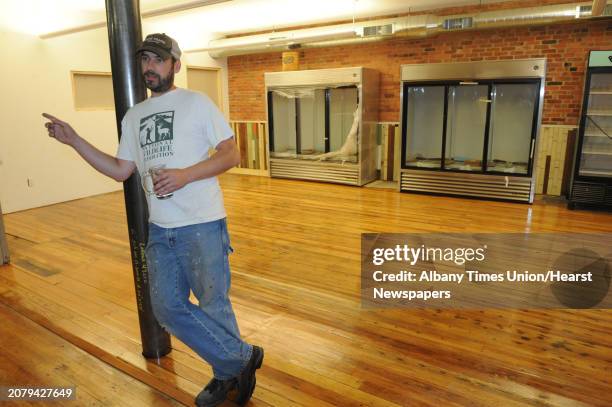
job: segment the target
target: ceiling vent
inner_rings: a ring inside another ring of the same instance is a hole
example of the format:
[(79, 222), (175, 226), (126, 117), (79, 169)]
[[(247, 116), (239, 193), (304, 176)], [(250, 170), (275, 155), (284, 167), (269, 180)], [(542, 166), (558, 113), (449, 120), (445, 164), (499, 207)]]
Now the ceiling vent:
[[(583, 5), (579, 7), (579, 12), (581, 16), (586, 16), (591, 14), (593, 9), (593, 5)], [(605, 7), (602, 13), (599, 17), (608, 17), (612, 16), (612, 4), (610, 4)]]
[(446, 30), (456, 30), (472, 28), (474, 24), (473, 17), (461, 17), (457, 18), (453, 18), (445, 19), (443, 23), (443, 28)]
[(384, 24), (386, 25), (381, 25), (367, 26), (363, 27), (363, 37), (391, 35), (394, 33), (393, 24)]

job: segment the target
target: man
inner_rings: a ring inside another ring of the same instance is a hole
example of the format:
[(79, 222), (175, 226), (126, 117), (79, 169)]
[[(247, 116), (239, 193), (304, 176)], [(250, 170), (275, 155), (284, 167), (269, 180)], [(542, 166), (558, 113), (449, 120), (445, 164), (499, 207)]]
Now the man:
[[(155, 173), (153, 186), (155, 195), (147, 197), (150, 215), (149, 224), (149, 239), (146, 252), (150, 283), (153, 312), (163, 327), (190, 347), (213, 367), (214, 377), (196, 398), (196, 405), (209, 407), (221, 404), (230, 395), (238, 405), (245, 405), (251, 397), (256, 383), (255, 372), (262, 364), (263, 349), (242, 341), (228, 294), (230, 283), (228, 256), (232, 251), (227, 230), (222, 194), (216, 176), (239, 163), (239, 154), (230, 128), (214, 104), (204, 95), (174, 86), (174, 76), (181, 68), (181, 52), (176, 41), (165, 34), (150, 34), (137, 52), (146, 86), (152, 92), (150, 98), (132, 107), (122, 120), (122, 135), (116, 158), (101, 152), (78, 135), (69, 124), (45, 113), (49, 136), (72, 147), (96, 170), (118, 181), (126, 180), (136, 168), (143, 175), (152, 167), (166, 166)], [(198, 307), (189, 301), (190, 290), (199, 299)], [(216, 148), (216, 154), (208, 158), (209, 148)]]

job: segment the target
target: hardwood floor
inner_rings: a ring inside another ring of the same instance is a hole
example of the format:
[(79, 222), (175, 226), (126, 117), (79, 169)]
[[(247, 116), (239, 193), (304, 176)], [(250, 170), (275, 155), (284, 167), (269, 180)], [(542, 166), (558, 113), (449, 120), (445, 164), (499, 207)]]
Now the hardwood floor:
[[(131, 406), (176, 406), (180, 405), (164, 395), (118, 370), (111, 367), (4, 305), (0, 304), (2, 348), (0, 352), (0, 382), (3, 386), (34, 387), (76, 387), (76, 399), (70, 400), (47, 401), (43, 404), (93, 406), (106, 406), (110, 405)], [(41, 405), (40, 401), (21, 401), (6, 402), (6, 405)]]
[[(530, 205), (404, 194), (395, 191), (225, 174), (222, 179), (232, 244), (232, 299), (244, 338), (266, 348), (265, 364), (259, 372), (252, 406), (612, 406), (612, 310), (449, 310), (363, 309), (360, 305), (360, 233), (374, 232), (612, 232), (612, 213), (588, 211), (568, 211), (563, 204), (538, 202)], [(122, 193), (114, 193), (4, 216), (12, 264), (0, 268), (0, 308), (35, 322), (26, 324), (35, 336), (36, 323), (103, 361), (181, 403), (192, 406), (194, 396), (210, 378), (210, 368), (177, 339), (173, 338), (173, 353), (156, 363), (142, 359)], [(45, 365), (77, 363), (67, 355), (46, 353), (39, 356)], [(15, 351), (4, 347), (0, 351), (3, 370)]]

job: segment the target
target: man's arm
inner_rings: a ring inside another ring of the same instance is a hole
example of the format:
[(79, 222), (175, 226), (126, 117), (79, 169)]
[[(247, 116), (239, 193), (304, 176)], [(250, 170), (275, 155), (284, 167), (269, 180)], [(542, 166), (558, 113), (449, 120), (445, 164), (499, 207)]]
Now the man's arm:
[(135, 168), (135, 163), (131, 161), (122, 160), (105, 153), (97, 149), (77, 134), (75, 130), (67, 123), (47, 113), (43, 113), (44, 117), (51, 121), (44, 124), (47, 129), (50, 137), (54, 138), (62, 143), (73, 147), (82, 158), (94, 168), (98, 171), (118, 181), (124, 181), (132, 174)]
[(159, 172), (154, 187), (156, 195), (164, 195), (173, 192), (187, 184), (195, 181), (212, 177), (218, 175), (239, 164), (240, 162), (240, 153), (233, 138), (229, 138), (219, 143), (216, 147), (216, 153), (208, 159), (183, 169), (164, 169)]

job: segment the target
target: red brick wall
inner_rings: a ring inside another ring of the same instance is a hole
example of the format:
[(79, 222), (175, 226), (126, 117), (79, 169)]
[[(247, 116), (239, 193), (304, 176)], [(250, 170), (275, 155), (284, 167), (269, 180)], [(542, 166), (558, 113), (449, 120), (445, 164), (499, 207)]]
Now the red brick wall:
[[(380, 121), (399, 121), (400, 99), (400, 65), (411, 63), (433, 63), (546, 57), (548, 61), (543, 123), (577, 125), (581, 106), (586, 62), (589, 50), (612, 49), (612, 23), (608, 21), (592, 21), (570, 24), (450, 33), (424, 39), (395, 38), (375, 43), (302, 50), (300, 54), (300, 69), (315, 69), (356, 66), (373, 68), (381, 72), (380, 107)], [(264, 72), (281, 71), (281, 52), (273, 53), (228, 57), (230, 116), (232, 120), (267, 120), (265, 114)]]

